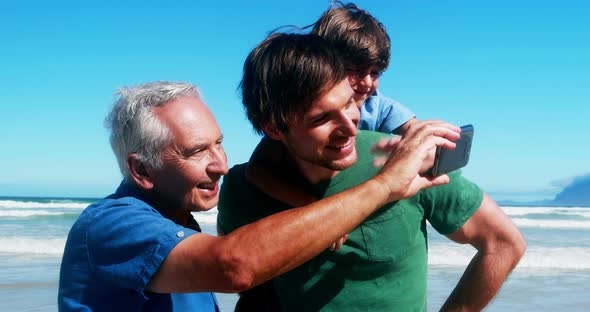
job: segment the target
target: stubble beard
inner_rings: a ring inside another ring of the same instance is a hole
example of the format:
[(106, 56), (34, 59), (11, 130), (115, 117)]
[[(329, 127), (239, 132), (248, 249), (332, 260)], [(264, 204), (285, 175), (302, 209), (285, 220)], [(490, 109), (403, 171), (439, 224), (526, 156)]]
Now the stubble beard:
[(317, 154), (313, 157), (307, 157), (298, 153), (294, 150), (291, 150), (292, 156), (309, 164), (323, 168), (332, 171), (338, 172), (346, 169), (352, 166), (357, 162), (358, 156), (356, 148), (350, 153), (353, 155), (349, 155), (344, 159), (335, 160), (331, 159), (327, 159)]

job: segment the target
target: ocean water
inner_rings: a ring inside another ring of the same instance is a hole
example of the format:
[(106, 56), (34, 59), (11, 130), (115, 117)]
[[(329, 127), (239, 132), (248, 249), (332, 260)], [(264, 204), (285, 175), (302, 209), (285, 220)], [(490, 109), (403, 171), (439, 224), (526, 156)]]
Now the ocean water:
[[(486, 311), (590, 311), (590, 297), (587, 291), (590, 280), (590, 208), (574, 207), (502, 207), (525, 236), (528, 246), (525, 256), (510, 276), (492, 303), (487, 307)], [(57, 311), (56, 302), (60, 261), (68, 231), (80, 212), (96, 199), (5, 198), (0, 198), (0, 299), (2, 311)], [(476, 251), (469, 246), (457, 245), (429, 228), (429, 272), (428, 311), (437, 311), (456, 284), (467, 264)], [(213, 234), (215, 230), (216, 210), (195, 214), (204, 231)], [(233, 294), (218, 294), (222, 311), (232, 311), (237, 297)]]

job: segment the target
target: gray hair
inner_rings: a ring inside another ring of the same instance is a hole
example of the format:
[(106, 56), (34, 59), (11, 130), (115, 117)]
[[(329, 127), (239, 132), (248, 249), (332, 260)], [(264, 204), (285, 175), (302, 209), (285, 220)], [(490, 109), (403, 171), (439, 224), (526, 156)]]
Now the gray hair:
[(105, 126), (110, 132), (110, 143), (119, 165), (122, 174), (125, 180), (129, 180), (131, 176), (127, 166), (127, 156), (132, 153), (136, 153), (139, 160), (154, 168), (160, 168), (162, 164), (161, 157), (162, 150), (173, 141), (173, 136), (169, 129), (154, 115), (153, 109), (184, 96), (199, 96), (199, 92), (196, 86), (187, 83), (159, 81), (128, 87), (120, 88), (116, 94), (118, 98), (114, 103), (112, 110), (105, 119)]

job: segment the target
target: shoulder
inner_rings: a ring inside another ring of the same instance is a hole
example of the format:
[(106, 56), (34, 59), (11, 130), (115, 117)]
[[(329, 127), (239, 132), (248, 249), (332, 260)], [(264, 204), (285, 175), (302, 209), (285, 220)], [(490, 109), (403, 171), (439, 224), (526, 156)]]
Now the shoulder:
[(259, 195), (257, 190), (251, 183), (247, 181), (245, 172), (247, 163), (233, 166), (224, 177), (221, 187), (218, 206), (217, 225), (219, 230), (225, 234), (229, 233), (239, 227), (255, 220), (254, 212), (257, 207), (261, 207), (263, 203), (257, 203), (256, 199)]
[(384, 95), (381, 91), (377, 90), (371, 95), (371, 96), (367, 98), (366, 103), (370, 102), (375, 106), (385, 107), (385, 108), (394, 106), (398, 105), (402, 105), (400, 103), (393, 99)]
[(86, 208), (80, 218), (85, 218), (94, 219), (93, 221), (96, 225), (100, 225), (104, 222), (109, 223), (115, 220), (123, 221), (127, 219), (136, 218), (150, 218), (163, 219), (162, 215), (153, 207), (140, 199), (132, 196), (123, 196), (125, 197), (113, 198), (105, 198)]
[(88, 207), (77, 221), (75, 227), (80, 234), (84, 234), (89, 248), (115, 248), (115, 246), (126, 246), (151, 243), (163, 244), (168, 241), (173, 243), (178, 239), (196, 233), (195, 231), (177, 224), (165, 217), (156, 209), (141, 199), (131, 196), (125, 196), (117, 198), (106, 198)]
[(461, 169), (453, 172), (449, 173), (450, 181), (448, 184), (431, 188), (424, 190), (419, 193), (421, 203), (425, 210), (430, 223), (442, 234), (447, 234), (453, 232), (464, 224), (477, 210), (483, 201), (484, 193), (479, 186), (462, 176)]
[[(393, 99), (383, 96), (381, 92), (377, 90), (372, 96), (368, 98), (361, 110), (361, 120), (360, 125), (362, 126), (366, 123), (368, 123), (366, 129), (376, 130), (377, 131), (390, 133), (401, 126), (416, 115), (409, 109)], [(369, 119), (370, 120), (364, 123), (363, 118)]]
[(242, 164), (232, 167), (224, 178), (221, 188), (218, 206), (217, 225), (219, 230), (223, 233), (227, 234), (239, 227), (256, 221), (272, 214), (291, 208), (291, 207), (269, 196), (247, 180), (245, 171), (247, 164)]
[(152, 263), (159, 263), (164, 260), (169, 252), (179, 243), (186, 238), (199, 232), (178, 224), (162, 215), (159, 211), (140, 199), (133, 197), (123, 197), (112, 201), (106, 201), (97, 205), (97, 210), (92, 219), (92, 225), (87, 227), (88, 231), (86, 242), (90, 254), (101, 257), (108, 255), (126, 255), (131, 258), (143, 259)]
[(228, 170), (228, 172), (223, 178), (223, 184), (226, 184), (226, 182), (231, 181), (232, 184), (235, 183), (246, 181), (246, 178), (245, 171), (247, 167), (248, 163), (243, 163), (234, 166)]
[[(236, 165), (229, 169), (228, 173), (224, 176), (221, 185), (219, 199), (220, 203), (222, 202), (226, 202), (232, 198), (238, 193), (242, 193), (244, 189), (249, 187), (249, 183), (246, 178), (246, 172), (247, 162), (242, 164)], [(219, 205), (218, 209), (223, 209), (222, 205)]]

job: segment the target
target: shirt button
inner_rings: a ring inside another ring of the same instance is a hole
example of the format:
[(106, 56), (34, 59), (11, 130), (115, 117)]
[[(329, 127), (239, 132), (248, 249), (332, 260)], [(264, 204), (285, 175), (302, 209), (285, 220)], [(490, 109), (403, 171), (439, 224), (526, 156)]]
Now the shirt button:
[(180, 230), (182, 231), (178, 231), (176, 234), (176, 236), (180, 238), (184, 237), (185, 234), (184, 231)]

